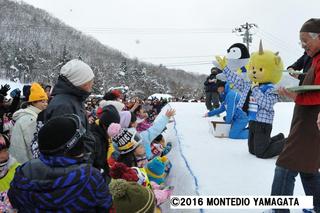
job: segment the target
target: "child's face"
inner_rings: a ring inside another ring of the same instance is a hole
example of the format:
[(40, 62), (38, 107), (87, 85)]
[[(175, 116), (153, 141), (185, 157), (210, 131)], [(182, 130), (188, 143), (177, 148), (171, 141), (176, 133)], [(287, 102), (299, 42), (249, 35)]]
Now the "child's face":
[(138, 116), (142, 118), (147, 118), (148, 116), (148, 115), (142, 107), (137, 113)]
[(136, 128), (138, 123), (135, 121), (136, 122), (131, 122), (129, 126), (133, 128)]
[(9, 158), (9, 154), (8, 149), (2, 149), (4, 150), (0, 150), (0, 163), (3, 162), (7, 161)]
[(165, 137), (163, 137), (160, 142), (160, 143), (164, 148), (166, 146), (166, 142), (164, 138)]
[(225, 89), (224, 87), (218, 87), (217, 90), (219, 94), (223, 94)]
[(141, 156), (145, 154), (145, 150), (144, 146), (140, 144), (135, 150), (134, 153), (135, 156)]

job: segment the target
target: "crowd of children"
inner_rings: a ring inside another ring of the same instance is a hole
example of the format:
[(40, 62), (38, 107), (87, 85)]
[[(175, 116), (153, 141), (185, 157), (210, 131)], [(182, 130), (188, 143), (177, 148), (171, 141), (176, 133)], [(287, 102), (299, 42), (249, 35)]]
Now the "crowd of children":
[[(42, 86), (37, 83), (24, 87), (23, 96), (18, 89), (11, 92), (11, 104), (4, 97), (0, 107), (2, 114), (2, 130), (0, 136), (0, 212), (14, 212), (18, 211), (29, 212), (43, 211), (48, 212), (64, 211), (79, 212), (115, 212), (119, 213), (142, 212), (161, 212), (160, 205), (169, 199), (174, 187), (166, 185), (166, 178), (170, 173), (172, 165), (167, 155), (172, 147), (171, 142), (166, 142), (163, 133), (171, 117), (175, 115), (175, 110), (171, 109), (162, 114), (159, 113), (166, 103), (165, 100), (142, 100), (138, 98), (127, 99), (120, 90), (107, 91), (103, 97), (88, 97), (92, 88), (94, 74), (89, 66), (80, 60), (71, 60), (62, 67), (57, 84), (52, 88)], [(9, 85), (3, 85), (0, 90), (3, 97), (7, 96), (10, 89)], [(76, 76), (82, 73), (84, 77)]]

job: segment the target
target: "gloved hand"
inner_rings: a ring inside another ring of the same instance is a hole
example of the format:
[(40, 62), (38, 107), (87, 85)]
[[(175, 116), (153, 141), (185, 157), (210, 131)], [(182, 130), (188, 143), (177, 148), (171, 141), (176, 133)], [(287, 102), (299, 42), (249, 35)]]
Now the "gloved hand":
[(212, 61), (214, 62), (212, 63), (220, 69), (223, 70), (227, 65), (228, 61), (226, 57), (225, 56), (223, 57), (219, 56), (215, 56), (216, 61)]
[(10, 95), (13, 99), (14, 98), (20, 97), (21, 93), (21, 90), (18, 88), (14, 89), (13, 91), (11, 91)]
[(163, 150), (161, 156), (165, 156), (166, 155), (171, 151), (172, 147), (172, 142), (168, 142), (166, 145), (166, 146)]
[(4, 84), (6, 85), (1, 85), (0, 91), (0, 95), (1, 94), (5, 96), (7, 96), (7, 92), (11, 89), (9, 84)]
[(259, 86), (259, 83), (257, 82), (252, 82), (251, 87), (251, 89), (255, 89), (254, 88)]

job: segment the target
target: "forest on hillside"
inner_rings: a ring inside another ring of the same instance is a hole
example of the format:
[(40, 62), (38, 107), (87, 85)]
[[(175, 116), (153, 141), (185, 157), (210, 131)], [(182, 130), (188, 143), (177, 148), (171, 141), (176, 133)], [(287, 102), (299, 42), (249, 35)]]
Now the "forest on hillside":
[(163, 66), (158, 66), (148, 63), (142, 62), (136, 59), (127, 58), (124, 54), (113, 48), (104, 45), (94, 38), (72, 28), (43, 10), (36, 8), (21, 1), (0, 0), (0, 77), (12, 80), (18, 80), (24, 83), (36, 81), (46, 84), (54, 84), (62, 65), (72, 58), (78, 58), (86, 62), (92, 67), (96, 76), (95, 83), (94, 92), (98, 94), (104, 93), (108, 88), (116, 86), (127, 85), (134, 95), (145, 97), (155, 93), (169, 93), (177, 97), (200, 98), (203, 94), (203, 83), (206, 76), (186, 72), (182, 70), (170, 69)]

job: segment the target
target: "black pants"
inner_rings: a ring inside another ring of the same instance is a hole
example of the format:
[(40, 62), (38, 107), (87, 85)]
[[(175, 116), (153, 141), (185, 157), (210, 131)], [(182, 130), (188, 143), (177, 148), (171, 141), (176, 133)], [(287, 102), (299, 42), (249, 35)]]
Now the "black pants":
[(217, 92), (206, 92), (206, 106), (209, 111), (210, 111), (214, 108), (218, 108), (219, 106), (219, 93)]
[(285, 140), (278, 140), (278, 138), (270, 138), (270, 136), (272, 129), (272, 125), (267, 123), (264, 123), (256, 121), (250, 121), (249, 124), (249, 130), (248, 145), (249, 151), (250, 153), (255, 155), (259, 158), (270, 158), (276, 156), (280, 154), (283, 148)]

